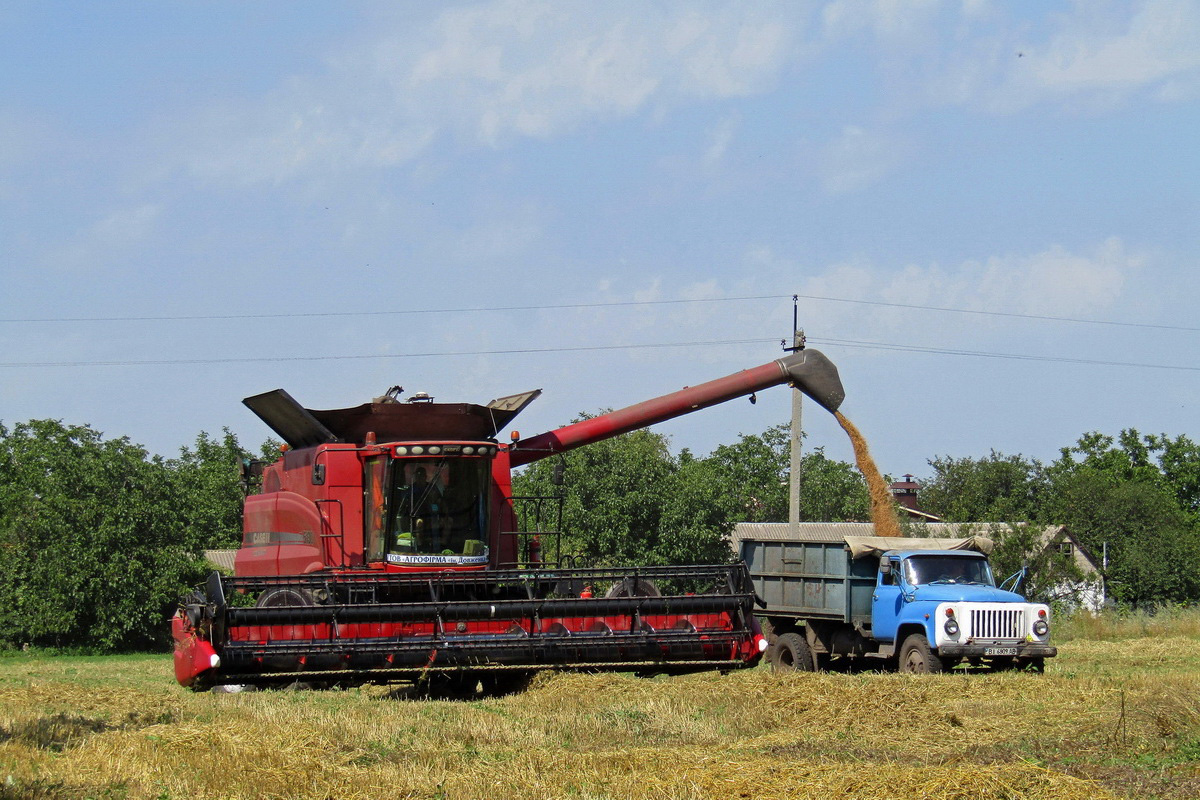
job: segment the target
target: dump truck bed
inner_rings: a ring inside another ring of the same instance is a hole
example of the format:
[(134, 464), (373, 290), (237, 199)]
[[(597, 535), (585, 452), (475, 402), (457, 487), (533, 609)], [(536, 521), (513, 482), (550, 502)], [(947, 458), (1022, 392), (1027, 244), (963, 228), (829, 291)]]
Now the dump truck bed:
[(991, 541), (982, 536), (952, 539), (876, 537), (869, 535), (874, 526), (861, 523), (862, 536), (846, 536), (844, 524), (831, 525), (805, 535), (793, 536), (788, 525), (780, 523), (758, 525), (740, 524), (735, 531), (734, 540), (742, 559), (747, 565), (756, 594), (772, 612), (810, 619), (825, 619), (851, 623), (869, 623), (873, 593), (877, 583), (878, 555), (889, 551), (910, 550), (990, 550)]

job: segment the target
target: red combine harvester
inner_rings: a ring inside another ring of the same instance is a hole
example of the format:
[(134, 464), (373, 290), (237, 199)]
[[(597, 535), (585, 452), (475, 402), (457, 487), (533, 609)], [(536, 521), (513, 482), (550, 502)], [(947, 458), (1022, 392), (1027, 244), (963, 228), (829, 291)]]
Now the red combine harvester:
[(766, 645), (752, 615), (754, 592), (744, 564), (589, 569), (540, 559), (540, 537), (520, 531), (510, 469), (779, 384), (791, 384), (833, 412), (845, 397), (835, 366), (817, 350), (801, 350), (770, 363), (529, 438), (502, 445), (495, 437), (540, 391), (493, 400), (489, 405), (435, 403), (421, 393), (401, 403), (394, 394), (354, 408), (322, 411), (305, 409), (280, 389), (243, 401), (289, 445), (279, 460), (263, 469), (261, 493), (247, 497), (234, 578), (214, 573), (172, 619), (177, 680), (197, 690), (220, 686), (324, 685), (424, 680), (439, 693), (509, 690), (538, 670), (571, 668), (667, 673), (744, 667), (756, 663)]

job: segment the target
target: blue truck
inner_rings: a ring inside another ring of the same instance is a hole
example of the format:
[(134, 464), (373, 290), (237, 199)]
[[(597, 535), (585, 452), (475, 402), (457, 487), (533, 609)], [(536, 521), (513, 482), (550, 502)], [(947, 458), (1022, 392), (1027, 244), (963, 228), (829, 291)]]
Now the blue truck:
[[(937, 673), (964, 663), (1000, 670), (1021, 669), (1040, 672), (1058, 650), (1049, 644), (1050, 608), (997, 586), (987, 557), (993, 547), (990, 539), (978, 535), (958, 539), (894, 538), (843, 535), (847, 526), (806, 526), (807, 534), (793, 535), (788, 525), (738, 524), (733, 540), (749, 570), (761, 608), (757, 613), (768, 641), (767, 659), (778, 670), (817, 670), (829, 668), (836, 659), (893, 667), (907, 673)], [(873, 532), (873, 526), (862, 524), (863, 532)]]

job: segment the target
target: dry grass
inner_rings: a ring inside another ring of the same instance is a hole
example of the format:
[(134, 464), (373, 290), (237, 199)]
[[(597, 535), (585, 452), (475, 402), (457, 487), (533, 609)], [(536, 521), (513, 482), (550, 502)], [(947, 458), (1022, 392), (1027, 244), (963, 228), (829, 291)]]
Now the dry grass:
[(1020, 798), (1194, 797), (1200, 794), (1200, 640), (1176, 639), (1068, 642), (1046, 675), (774, 674), (765, 670), (650, 680), (618, 675), (546, 675), (521, 696), (466, 702), (408, 700), (405, 691), (371, 688), (342, 692), (264, 692), (235, 695), (193, 694), (171, 684), (169, 657), (43, 658), (20, 656), (0, 659), (0, 798), (129, 797), (333, 798), (384, 797), (457, 798), (723, 798), (727, 797)]
[(1097, 615), (1083, 610), (1067, 616), (1058, 616), (1055, 625), (1055, 637), (1059, 642), (1081, 639), (1112, 641), (1147, 637), (1182, 636), (1200, 638), (1200, 607), (1164, 606), (1151, 609), (1107, 609)]

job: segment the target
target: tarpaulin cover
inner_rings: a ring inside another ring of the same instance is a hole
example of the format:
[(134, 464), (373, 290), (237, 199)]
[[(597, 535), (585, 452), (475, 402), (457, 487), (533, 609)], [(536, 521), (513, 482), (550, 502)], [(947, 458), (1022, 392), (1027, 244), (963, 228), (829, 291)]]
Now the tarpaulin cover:
[(993, 541), (987, 537), (975, 536), (964, 538), (914, 538), (892, 537), (866, 537), (848, 536), (844, 539), (854, 559), (873, 554), (877, 555), (889, 551), (938, 550), (971, 550), (990, 555), (994, 546)]

